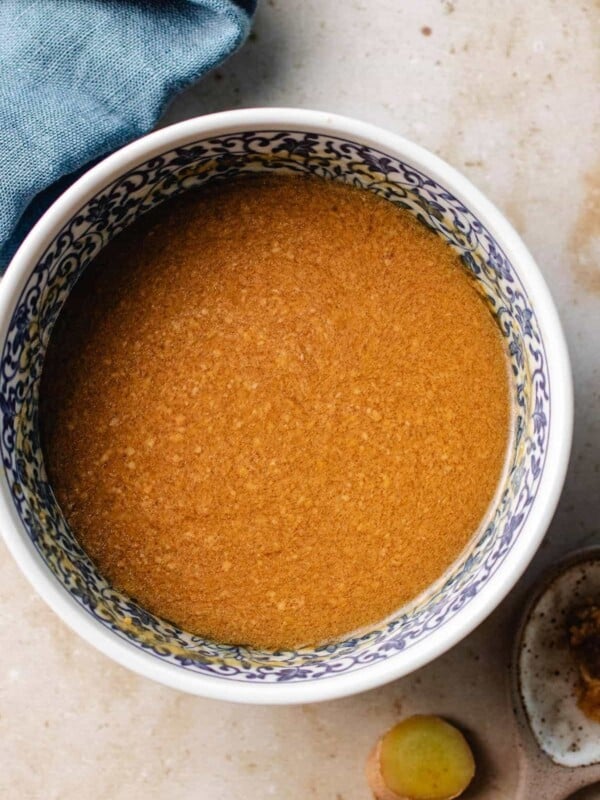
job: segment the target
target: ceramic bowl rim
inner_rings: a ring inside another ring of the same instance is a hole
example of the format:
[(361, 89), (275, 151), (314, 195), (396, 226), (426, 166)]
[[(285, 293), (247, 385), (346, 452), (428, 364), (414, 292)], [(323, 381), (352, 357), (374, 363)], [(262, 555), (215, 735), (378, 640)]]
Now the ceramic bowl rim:
[(546, 460), (533, 507), (523, 529), (500, 566), (474, 598), (450, 620), (406, 652), (401, 651), (358, 672), (344, 673), (326, 680), (284, 684), (227, 682), (215, 676), (192, 673), (161, 661), (122, 640), (91, 618), (56, 580), (35, 549), (16, 513), (4, 471), (0, 480), (0, 528), (8, 548), (28, 580), (59, 617), (88, 642), (121, 665), (173, 688), (214, 699), (263, 704), (289, 704), (328, 700), (362, 692), (401, 677), (429, 663), (465, 637), (491, 613), (517, 582), (539, 547), (552, 518), (562, 490), (570, 455), (573, 421), (573, 396), (571, 370), (565, 338), (552, 297), (538, 268), (518, 234), (499, 211), (465, 177), (434, 154), (404, 138), (369, 123), (321, 111), (289, 108), (251, 108), (221, 112), (190, 119), (151, 133), (118, 150), (87, 171), (58, 198), (35, 225), (12, 260), (0, 284), (0, 340), (4, 343), (14, 308), (34, 266), (62, 226), (96, 193), (128, 170), (162, 152), (204, 138), (248, 130), (306, 130), (356, 141), (411, 163), (445, 187), (477, 215), (503, 249), (518, 274), (534, 308), (547, 352), (547, 366), (551, 388), (552, 419)]

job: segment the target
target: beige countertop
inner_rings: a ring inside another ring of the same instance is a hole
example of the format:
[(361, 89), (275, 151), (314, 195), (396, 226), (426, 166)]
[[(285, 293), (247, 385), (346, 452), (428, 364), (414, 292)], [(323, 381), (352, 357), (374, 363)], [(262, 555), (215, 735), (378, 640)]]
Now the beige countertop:
[(528, 587), (543, 567), (569, 548), (600, 541), (600, 5), (597, 0), (347, 0), (262, 0), (252, 39), (238, 55), (176, 101), (165, 117), (166, 122), (226, 108), (257, 105), (307, 106), (352, 115), (383, 125), (428, 147), (460, 169), (506, 213), (533, 252), (557, 301), (571, 350), (576, 388), (576, 420), (573, 456), (562, 501), (546, 541), (525, 579), (491, 618), (459, 646), (417, 674), (361, 696), (313, 706), (278, 708), (238, 706), (190, 697), (141, 679), (109, 661), (70, 632), (34, 593), (0, 543), (0, 799), (5, 800), (199, 800), (283, 798), (287, 800), (369, 800), (363, 776), (363, 762), (376, 737), (401, 715), (432, 710), (456, 720), (471, 736), (481, 770), (468, 799), (502, 800), (514, 797), (516, 761), (505, 682), (514, 622)]

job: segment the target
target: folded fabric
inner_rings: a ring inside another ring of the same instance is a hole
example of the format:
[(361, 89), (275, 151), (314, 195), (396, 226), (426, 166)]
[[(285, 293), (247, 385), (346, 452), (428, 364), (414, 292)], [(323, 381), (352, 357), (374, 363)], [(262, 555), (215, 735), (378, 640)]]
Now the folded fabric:
[(153, 128), (169, 97), (218, 64), (243, 42), (248, 32), (256, 0), (57, 0), (0, 0), (0, 272), (5, 268), (24, 236), (44, 210), (86, 165)]

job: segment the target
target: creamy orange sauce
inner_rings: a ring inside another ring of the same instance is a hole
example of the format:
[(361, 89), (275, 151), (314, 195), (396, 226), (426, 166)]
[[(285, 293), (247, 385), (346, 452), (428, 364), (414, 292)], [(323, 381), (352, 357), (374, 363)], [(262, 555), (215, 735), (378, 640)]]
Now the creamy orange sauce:
[(192, 631), (224, 641), (283, 648), (330, 639), (386, 617), (438, 579), (466, 547), (488, 509), (503, 468), (510, 428), (507, 361), (500, 332), (486, 304), (451, 249), (405, 212), (367, 192), (315, 179), (270, 177), (233, 182), (186, 195), (148, 215), (107, 247), (77, 285), (53, 333), (42, 386), (42, 420), (47, 467), (59, 502), (78, 539), (107, 578), (152, 611)]

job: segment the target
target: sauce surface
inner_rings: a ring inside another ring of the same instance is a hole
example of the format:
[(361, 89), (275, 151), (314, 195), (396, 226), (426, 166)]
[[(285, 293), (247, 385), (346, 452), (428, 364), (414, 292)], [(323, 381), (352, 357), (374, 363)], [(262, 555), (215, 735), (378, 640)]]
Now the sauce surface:
[(441, 576), (472, 539), (494, 495), (504, 465), (511, 422), (507, 360), (498, 326), (454, 251), (405, 212), (367, 192), (315, 179), (269, 177), (234, 181), (183, 196), (152, 212), (108, 245), (76, 286), (52, 336), (42, 383), (42, 428), (47, 468), (56, 496), (76, 536), (104, 575), (147, 608), (191, 631), (223, 641), (270, 647), (292, 647), (334, 638), (385, 618)]

